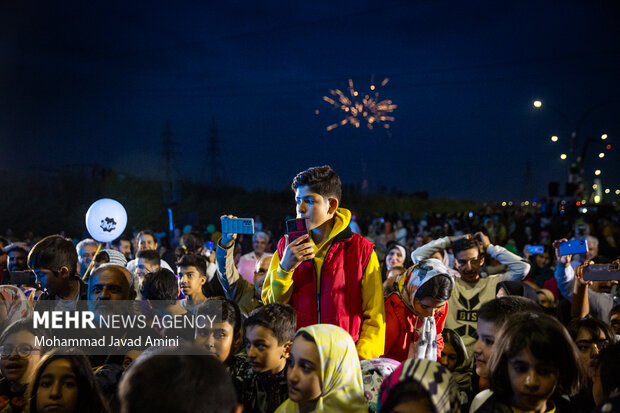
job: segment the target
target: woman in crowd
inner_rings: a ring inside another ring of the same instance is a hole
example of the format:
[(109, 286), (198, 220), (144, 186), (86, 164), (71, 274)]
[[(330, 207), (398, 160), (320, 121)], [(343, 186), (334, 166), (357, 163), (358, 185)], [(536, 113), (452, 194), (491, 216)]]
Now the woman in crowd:
[(550, 412), (559, 413), (576, 411), (575, 406), (562, 396), (576, 394), (582, 382), (583, 376), (577, 352), (567, 331), (557, 320), (544, 314), (520, 313), (502, 328), (489, 361), (490, 387), (492, 394), (476, 411), (481, 413), (492, 412), (532, 412), (541, 413)]
[(29, 413), (79, 413), (83, 412), (96, 413), (108, 413), (107, 408), (92, 371), (89, 361), (83, 353), (76, 349), (54, 349), (43, 357), (37, 366), (28, 390), (29, 408)]
[(27, 387), (30, 382), (32, 374), (43, 353), (43, 349), (35, 346), (35, 336), (44, 336), (43, 332), (36, 331), (32, 328), (33, 323), (32, 319), (27, 318), (16, 321), (6, 328), (0, 337), (0, 369), (3, 376), (0, 380), (0, 412), (5, 413), (18, 413), (22, 411), (26, 403), (25, 392)]
[(368, 407), (364, 394), (360, 364), (355, 345), (350, 335), (340, 327), (328, 324), (318, 324), (299, 329), (294, 340), (289, 357), (287, 375), (289, 397), (275, 412), (280, 413), (335, 412), (368, 413)]
[(422, 359), (411, 359), (406, 361), (388, 378), (382, 384), (379, 396), (380, 404), (378, 412), (383, 413), (411, 412), (422, 413), (455, 413), (459, 411), (459, 406), (457, 394), (457, 385), (449, 371), (439, 363)]
[(403, 361), (408, 358), (422, 358), (434, 361), (440, 360), (443, 346), (442, 332), (448, 309), (447, 302), (454, 286), (454, 281), (447, 269), (439, 260), (430, 258), (419, 262), (407, 271), (402, 292), (392, 292), (385, 302), (386, 324), (386, 333), (385, 356), (399, 361)]
[(577, 348), (581, 366), (587, 377), (584, 385), (578, 394), (574, 396), (572, 400), (582, 409), (586, 411), (592, 410), (595, 406), (595, 402), (592, 395), (592, 382), (598, 361), (598, 356), (600, 351), (607, 346), (615, 342), (615, 336), (612, 329), (604, 322), (596, 318), (588, 317), (571, 321), (568, 326), (568, 330)]
[(408, 257), (407, 249), (402, 245), (395, 242), (391, 242), (387, 247), (386, 257), (384, 263), (382, 267), (382, 280), (384, 281), (387, 279), (388, 273), (392, 268), (401, 267), (405, 266), (405, 263)]

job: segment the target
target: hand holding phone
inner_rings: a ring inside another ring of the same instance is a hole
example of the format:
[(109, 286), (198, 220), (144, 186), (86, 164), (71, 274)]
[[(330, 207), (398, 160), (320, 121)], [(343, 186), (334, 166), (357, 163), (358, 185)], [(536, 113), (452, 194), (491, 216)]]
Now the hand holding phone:
[(561, 242), (558, 247), (560, 256), (581, 254), (589, 252), (588, 251), (587, 239), (579, 239), (577, 240), (573, 240)]
[(232, 215), (222, 215), (220, 218), (222, 235), (221, 244), (224, 246), (230, 246), (232, 241), (236, 240), (238, 234), (254, 234), (254, 226), (253, 219), (249, 218), (238, 218)]
[(530, 254), (535, 255), (544, 253), (544, 246), (540, 245), (529, 245), (524, 249)]
[(312, 242), (311, 242), (307, 233), (304, 233), (293, 241), (291, 243), (289, 239), (289, 234), (285, 234), (285, 249), (280, 264), (283, 270), (290, 272), (297, 268), (302, 262), (313, 259), (315, 255)]
[(567, 266), (571, 263), (572, 255), (562, 255), (560, 251), (560, 244), (561, 244), (567, 241), (566, 237), (561, 239), (559, 240), (555, 240), (552, 245), (554, 249), (556, 257), (557, 262), (561, 263)]

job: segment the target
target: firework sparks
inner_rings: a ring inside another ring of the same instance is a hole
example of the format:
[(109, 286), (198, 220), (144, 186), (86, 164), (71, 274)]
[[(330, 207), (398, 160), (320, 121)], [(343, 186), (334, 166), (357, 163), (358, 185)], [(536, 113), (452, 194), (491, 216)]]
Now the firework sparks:
[[(338, 89), (330, 90), (331, 97), (324, 95), (323, 100), (333, 106), (333, 108), (343, 111), (346, 115), (341, 121), (327, 126), (327, 131), (331, 131), (339, 126), (343, 126), (349, 124), (357, 128), (364, 123), (371, 130), (376, 126), (381, 126), (388, 130), (391, 125), (387, 122), (391, 122), (396, 119), (391, 115), (397, 107), (391, 100), (380, 100), (377, 88), (372, 81), (369, 88), (372, 93), (366, 94), (358, 101), (360, 94), (355, 88), (353, 81), (349, 78), (348, 85), (348, 96)], [(385, 78), (380, 84), (382, 88), (388, 83), (389, 79)]]

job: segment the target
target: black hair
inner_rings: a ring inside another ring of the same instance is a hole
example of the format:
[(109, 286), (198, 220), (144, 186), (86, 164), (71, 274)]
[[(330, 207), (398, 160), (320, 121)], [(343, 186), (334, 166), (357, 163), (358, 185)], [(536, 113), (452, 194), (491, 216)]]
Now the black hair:
[(499, 334), (489, 361), (489, 378), (491, 390), (495, 393), (500, 401), (507, 402), (511, 399), (513, 392), (508, 372), (508, 362), (524, 350), (529, 350), (536, 359), (549, 365), (557, 370), (557, 385), (555, 389), (555, 396), (576, 394), (583, 382), (585, 376), (579, 361), (579, 356), (570, 336), (562, 324), (554, 318), (545, 314), (521, 313), (512, 317), (509, 323), (505, 323)]
[(70, 240), (66, 239), (59, 235), (51, 235), (37, 242), (28, 255), (28, 266), (32, 269), (46, 269), (58, 272), (62, 266), (69, 268), (69, 275), (76, 276), (78, 256), (74, 245)]
[[(32, 334), (36, 337), (48, 338), (47, 332), (43, 329), (39, 328), (34, 328), (34, 323), (32, 317), (27, 317), (25, 318), (19, 319), (8, 325), (4, 329), (0, 335), (0, 345), (3, 345), (4, 341), (11, 335), (24, 331), (30, 332)], [(46, 348), (42, 348), (42, 353), (46, 352)]]
[(149, 265), (154, 266), (159, 266), (161, 261), (161, 258), (159, 254), (156, 250), (142, 250), (137, 252), (136, 257), (145, 260)]
[(108, 253), (105, 251), (101, 251), (94, 257), (94, 261), (97, 263), (105, 264), (110, 262), (110, 258)]
[(620, 376), (617, 371), (620, 371), (620, 343), (614, 343), (602, 349), (598, 355), (597, 360), (600, 378), (602, 384), (603, 392), (606, 397), (610, 396), (613, 390), (620, 388)]
[(140, 238), (145, 235), (148, 235), (152, 237), (155, 243), (157, 243), (157, 238), (155, 232), (151, 230), (143, 230), (139, 232), (138, 233), (135, 238), (136, 242), (136, 247), (138, 243)]
[(18, 245), (14, 245), (7, 248), (6, 247), (5, 251), (8, 255), (9, 254), (12, 252), (19, 252), (25, 254), (23, 255), (28, 255), (28, 251), (24, 248)]
[(402, 403), (413, 401), (424, 403), (429, 411), (436, 413), (437, 411), (432, 401), (428, 390), (420, 383), (416, 380), (411, 380), (402, 382), (397, 384), (391, 389), (385, 402), (381, 407), (381, 413), (391, 413), (395, 407)]
[(294, 308), (286, 304), (273, 303), (254, 309), (244, 323), (244, 327), (246, 331), (250, 327), (258, 325), (270, 330), (278, 341), (278, 345), (280, 346), (289, 341), (293, 340), (296, 330), (296, 312)]
[(181, 236), (180, 240), (180, 244), (185, 251), (186, 254), (196, 254), (200, 251), (203, 246), (203, 240), (202, 236), (199, 232), (195, 231), (190, 231), (192, 232), (185, 233)]
[(189, 255), (184, 255), (178, 260), (176, 264), (177, 268), (182, 267), (187, 267), (191, 266), (195, 267), (201, 276), (206, 276), (207, 265), (207, 261), (203, 256), (192, 254), (187, 254)]
[(464, 343), (459, 334), (455, 331), (451, 329), (444, 328), (442, 332), (442, 336), (445, 343), (450, 343), (456, 352), (457, 354), (456, 366), (462, 365), (468, 357), (467, 349), (464, 344)]
[(620, 304), (618, 304), (613, 307), (612, 308), (609, 313), (609, 318), (611, 319), (612, 316), (620, 313)]
[(174, 273), (166, 268), (161, 268), (155, 271), (144, 274), (140, 291), (141, 294), (144, 299), (153, 300), (158, 300), (167, 301), (167, 304), (172, 304), (178, 299), (178, 282)]
[(505, 296), (507, 297), (496, 298), (482, 304), (478, 311), (477, 316), (478, 320), (482, 319), (488, 322), (495, 323), (499, 328), (509, 318), (513, 315), (520, 312), (542, 313), (542, 309), (540, 306), (531, 300), (520, 296)]
[[(235, 302), (223, 297), (208, 297), (199, 307), (197, 311), (197, 315), (209, 315), (218, 314), (221, 310), (221, 322), (228, 322), (233, 328), (234, 337), (241, 333), (241, 312), (238, 305)], [(220, 320), (216, 320), (217, 323)]]
[(4, 237), (0, 237), (0, 248), (4, 247), (8, 245), (9, 245), (9, 241), (5, 238)]
[(607, 340), (611, 343), (615, 342), (615, 334), (609, 325), (601, 320), (591, 317), (586, 317), (579, 319), (574, 319), (568, 324), (567, 328), (573, 341), (576, 341), (580, 329), (584, 329), (589, 332), (589, 333), (593, 339), (598, 340), (599, 336), (599, 331), (603, 331), (604, 334)]
[(36, 398), (42, 375), (47, 367), (56, 360), (63, 359), (68, 361), (75, 376), (78, 389), (77, 403), (74, 411), (79, 412), (83, 412), (104, 413), (109, 411), (94, 375), (89, 361), (82, 351), (78, 349), (57, 348), (52, 350), (41, 359), (34, 372), (28, 388), (29, 411), (32, 413), (38, 413)]
[(419, 288), (415, 293), (415, 299), (420, 300), (430, 297), (431, 298), (440, 301), (447, 301), (450, 297), (453, 287), (453, 283), (448, 275), (441, 274), (433, 277), (419, 287)]
[(111, 242), (112, 247), (113, 246), (120, 247), (121, 243), (121, 241), (126, 241), (131, 243), (131, 239), (124, 235), (123, 235)]
[(325, 165), (326, 166), (312, 167), (298, 173), (293, 180), (291, 187), (293, 191), (302, 186), (307, 186), (314, 192), (326, 198), (332, 197), (337, 199), (340, 204), (342, 196), (342, 186), (341, 181), (337, 173), (329, 166)]
[[(136, 360), (130, 367), (122, 379), (120, 386), (121, 413), (148, 413), (158, 411), (185, 413), (207, 412), (216, 413), (231, 413), (238, 405), (237, 398), (232, 381), (223, 364), (219, 362), (216, 358), (196, 349), (191, 349), (192, 355), (185, 354), (177, 348), (172, 349), (166, 348), (155, 352), (142, 360)], [(189, 397), (161, 397), (167, 394), (185, 394)]]
[(480, 255), (480, 245), (478, 241), (474, 238), (461, 238), (454, 241), (451, 247), (455, 257), (459, 252), (474, 248), (477, 250)]

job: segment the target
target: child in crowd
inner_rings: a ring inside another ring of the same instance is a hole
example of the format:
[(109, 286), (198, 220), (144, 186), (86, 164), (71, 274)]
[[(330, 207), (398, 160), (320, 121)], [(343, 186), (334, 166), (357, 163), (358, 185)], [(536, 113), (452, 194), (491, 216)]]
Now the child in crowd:
[[(236, 350), (242, 341), (241, 320), (241, 314), (239, 308), (234, 302), (224, 298), (208, 298), (202, 305), (198, 307), (197, 313), (197, 317), (203, 316), (207, 318), (200, 322), (196, 321), (196, 328), (194, 341), (196, 346), (202, 348), (225, 364), (230, 373), (236, 371), (240, 363), (244, 361), (244, 358), (236, 356)], [(212, 318), (216, 315), (216, 318), (212, 325), (209, 322), (208, 318)]]
[(92, 413), (108, 413), (108, 409), (94, 377), (90, 363), (84, 354), (76, 349), (54, 349), (43, 357), (35, 370), (28, 390), (29, 408), (29, 413), (50, 412), (77, 413), (87, 412)]
[(244, 322), (246, 336), (245, 343), (247, 354), (247, 360), (233, 374), (233, 378), (239, 399), (243, 405), (244, 412), (271, 413), (288, 398), (287, 388), (286, 366), (296, 329), (296, 314), (294, 309), (288, 305), (274, 303), (255, 309)]
[(207, 276), (207, 262), (203, 256), (190, 254), (181, 257), (177, 263), (180, 290), (186, 298), (180, 303), (187, 311), (195, 312), (197, 308), (207, 297), (224, 296), (225, 293), (217, 277), (213, 277), (209, 280)]
[(401, 363), (395, 360), (387, 358), (377, 358), (364, 360), (360, 362), (364, 387), (364, 393), (369, 406), (369, 413), (378, 412), (379, 392), (382, 382), (394, 372), (401, 364)]
[(334, 412), (368, 413), (368, 406), (364, 396), (360, 364), (357, 352), (351, 336), (342, 328), (329, 324), (318, 324), (299, 329), (292, 345), (287, 372), (289, 398), (275, 411), (279, 413)]
[(493, 352), (495, 343), (502, 327), (508, 320), (512, 316), (518, 313), (527, 311), (536, 313), (541, 312), (540, 306), (528, 299), (516, 296), (509, 296), (507, 297), (497, 298), (482, 304), (477, 314), (477, 330), (478, 338), (473, 347), (473, 353), (475, 364), (471, 382), (472, 386), (472, 390), (470, 394), (469, 400), (476, 396), (472, 403), (470, 412), (474, 410), (479, 406), (490, 396), (488, 380), (490, 372), (488, 369), (488, 363)]
[(454, 282), (446, 267), (439, 260), (430, 258), (419, 262), (408, 270), (405, 276), (405, 284), (401, 293), (393, 292), (385, 302), (386, 320), (386, 335), (385, 356), (399, 361), (403, 361), (408, 358), (423, 358), (434, 361), (440, 360), (443, 347), (443, 339), (441, 335), (448, 309), (447, 301), (454, 286)]
[(610, 325), (615, 334), (615, 335), (619, 336), (620, 334), (620, 303), (619, 305), (615, 305), (610, 311), (609, 315)]
[(408, 359), (398, 367), (390, 377), (385, 380), (381, 386), (379, 398), (380, 400), (379, 413), (388, 413), (413, 412), (420, 413), (455, 413), (459, 411), (459, 405), (457, 395), (457, 385), (449, 371), (439, 363), (423, 359)]
[(460, 336), (453, 330), (444, 328), (442, 334), (444, 342), (444, 347), (442, 351), (440, 363), (449, 370), (457, 384), (459, 391), (459, 402), (464, 405), (468, 403), (471, 392), (472, 370), (472, 359), (470, 359), (465, 346)]
[(615, 342), (615, 336), (609, 325), (599, 319), (591, 317), (580, 319), (576, 319), (570, 322), (568, 326), (569, 333), (577, 348), (581, 366), (587, 377), (583, 386), (578, 394), (574, 396), (572, 400), (584, 411), (591, 411), (595, 406), (595, 402), (592, 395), (592, 382), (598, 361), (598, 356), (601, 350), (610, 344)]
[(490, 387), (493, 393), (475, 412), (483, 413), (490, 412), (535, 412), (539, 413), (550, 412), (559, 413), (576, 411), (573, 404), (561, 396), (575, 394), (583, 377), (576, 350), (568, 333), (561, 323), (552, 317), (544, 314), (523, 313), (511, 318), (510, 322), (505, 324), (500, 334), (493, 353), (489, 361)]
[(26, 403), (25, 392), (37, 364), (41, 358), (44, 349), (35, 346), (35, 337), (45, 337), (44, 332), (33, 329), (33, 319), (26, 318), (17, 321), (6, 328), (0, 336), (0, 368), (2, 375), (0, 379), (0, 399), (7, 401), (0, 409), (7, 413), (18, 413), (22, 411)]
[(355, 342), (360, 358), (367, 359), (381, 356), (384, 352), (385, 336), (385, 316), (379, 263), (370, 241), (352, 232), (349, 226), (352, 212), (340, 207), (342, 192), (340, 178), (329, 166), (308, 168), (293, 179), (292, 188), (295, 192), (297, 217), (306, 219), (309, 235), (304, 235), (291, 242), (286, 234), (279, 242), (262, 289), (262, 299), (265, 304), (275, 302), (291, 304), (297, 312), (298, 328), (319, 323), (327, 323), (339, 326), (349, 333)]

